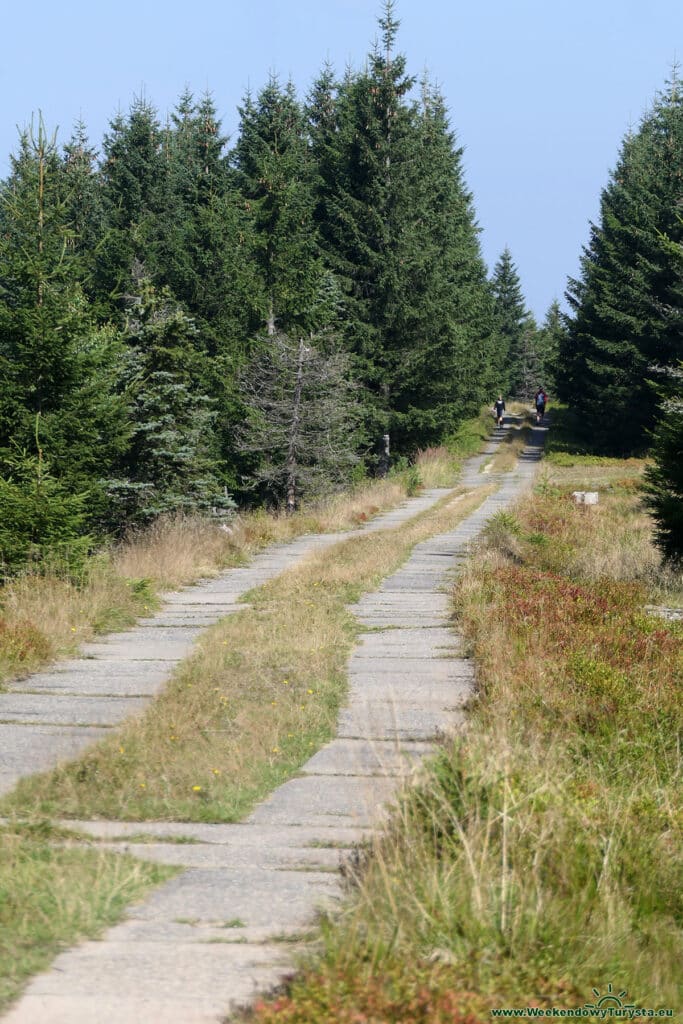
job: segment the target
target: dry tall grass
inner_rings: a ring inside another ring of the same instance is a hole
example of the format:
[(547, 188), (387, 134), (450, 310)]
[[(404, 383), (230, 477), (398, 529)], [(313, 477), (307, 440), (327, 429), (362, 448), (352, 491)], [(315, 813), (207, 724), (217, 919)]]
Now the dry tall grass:
[(522, 452), (529, 441), (531, 429), (520, 423), (511, 425), (504, 434), (503, 439), (495, 455), (488, 465), (486, 470), (494, 472), (508, 472), (513, 469)]
[(217, 523), (199, 516), (175, 516), (160, 519), (146, 530), (130, 534), (112, 553), (112, 567), (117, 576), (129, 579), (149, 579), (158, 589), (174, 589), (195, 581), (199, 578), (212, 576), (221, 568), (235, 560), (241, 553), (241, 546), (237, 540), (239, 527), (233, 527), (229, 533), (220, 528)]
[(399, 502), (406, 494), (401, 478), (375, 482), (351, 494), (337, 496), (288, 518), (258, 511), (236, 517), (224, 531), (214, 522), (200, 517), (177, 516), (162, 519), (146, 530), (133, 534), (111, 551), (92, 558), (84, 578), (76, 583), (54, 571), (28, 572), (4, 586), (0, 595), (0, 681), (30, 672), (57, 658), (76, 654), (79, 644), (91, 639), (95, 634), (126, 627), (155, 608), (159, 591), (176, 588), (215, 574), (226, 566), (238, 564), (270, 543), (288, 540), (306, 531), (329, 531), (352, 526)]
[[(0, 593), (0, 681), (31, 672), (57, 658), (75, 654), (79, 643), (111, 629), (124, 628), (156, 607), (158, 592), (183, 586), (242, 562), (269, 544), (286, 541), (307, 532), (341, 531), (358, 525), (403, 501), (411, 485), (411, 475), (404, 472), (379, 480), (365, 481), (349, 491), (307, 505), (291, 516), (256, 510), (237, 516), (225, 526), (198, 516), (163, 517), (148, 529), (130, 534), (120, 545), (91, 559), (83, 579), (76, 584), (57, 571), (29, 572), (3, 587)], [(418, 472), (429, 486), (440, 484), (454, 485), (461, 460), (445, 449), (434, 449), (418, 457)]]
[(459, 495), (400, 527), (345, 541), (305, 561), (249, 595), (253, 607), (222, 621), (203, 635), (195, 654), (180, 667), (170, 685), (141, 718), (127, 722), (113, 739), (100, 744), (76, 762), (46, 775), (24, 780), (2, 806), (17, 812), (88, 817), (92, 815), (134, 819), (236, 820), (259, 799), (290, 775), (332, 734), (346, 685), (344, 667), (357, 629), (345, 606), (403, 562), (413, 544), (458, 522), (482, 501), (488, 489), (482, 488), (465, 496)]
[(143, 581), (125, 579), (113, 570), (108, 557), (102, 556), (91, 561), (87, 577), (77, 584), (55, 574), (26, 573), (3, 587), (1, 592), (0, 637), (0, 681), (35, 670), (56, 658), (75, 654), (79, 644), (92, 638), (95, 633), (125, 627), (157, 605), (154, 593)]

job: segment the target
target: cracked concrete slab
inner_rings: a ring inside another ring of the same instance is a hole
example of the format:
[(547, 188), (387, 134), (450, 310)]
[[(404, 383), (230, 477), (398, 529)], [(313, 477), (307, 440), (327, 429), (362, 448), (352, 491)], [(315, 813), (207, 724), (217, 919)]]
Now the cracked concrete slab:
[(397, 781), (381, 777), (365, 778), (341, 778), (313, 775), (287, 781), (257, 807), (247, 819), (249, 823), (278, 825), (292, 823), (325, 827), (326, 823), (333, 826), (343, 823), (355, 826), (370, 826), (377, 821), (379, 805), (392, 798), (397, 788)]
[(337, 738), (318, 751), (306, 764), (301, 771), (305, 774), (318, 775), (345, 775), (366, 776), (383, 775), (403, 778), (411, 775), (416, 765), (423, 758), (434, 752), (435, 746), (430, 743), (394, 743), (383, 740), (378, 741)]
[(384, 739), (407, 741), (429, 740), (457, 732), (464, 723), (464, 713), (458, 708), (443, 708), (440, 704), (430, 709), (424, 707), (423, 701), (413, 705), (402, 705), (398, 708), (395, 704), (377, 702), (358, 709), (344, 709), (340, 715), (337, 733), (340, 738), (377, 740)]
[(8, 792), (21, 777), (50, 769), (57, 763), (76, 757), (95, 742), (109, 735), (111, 730), (105, 728), (53, 726), (43, 724), (23, 725), (0, 724), (0, 794)]
[(15, 692), (5, 695), (0, 705), (0, 724), (22, 724), (111, 726), (118, 723), (121, 719), (141, 712), (150, 702), (144, 697), (114, 696), (105, 697), (99, 696), (86, 697), (67, 695), (20, 693)]

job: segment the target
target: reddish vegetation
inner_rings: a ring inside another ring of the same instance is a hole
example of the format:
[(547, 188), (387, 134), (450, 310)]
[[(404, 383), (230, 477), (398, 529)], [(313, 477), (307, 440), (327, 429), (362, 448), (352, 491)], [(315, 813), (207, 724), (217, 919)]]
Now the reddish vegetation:
[(383, 973), (368, 978), (342, 972), (304, 975), (291, 992), (270, 1001), (259, 1001), (252, 1012), (255, 1024), (364, 1024), (477, 1024), (490, 1019), (490, 1009), (478, 995), (448, 987), (448, 971), (442, 970), (425, 975), (418, 967), (414, 975), (399, 977)]

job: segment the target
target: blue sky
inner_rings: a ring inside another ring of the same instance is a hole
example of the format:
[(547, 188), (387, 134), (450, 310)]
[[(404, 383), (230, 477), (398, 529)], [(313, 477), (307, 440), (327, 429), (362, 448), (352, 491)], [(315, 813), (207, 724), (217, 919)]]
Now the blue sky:
[[(554, 296), (562, 299), (568, 275), (577, 273), (579, 256), (625, 131), (636, 123), (664, 83), (676, 58), (683, 58), (683, 3), (673, 0), (398, 0), (399, 46), (415, 75), (427, 70), (445, 94), (459, 143), (464, 145), (467, 182), (474, 195), (485, 258), (491, 267), (506, 244), (511, 249), (529, 306), (541, 318)], [(248, 86), (256, 91), (274, 70), (305, 94), (326, 58), (341, 72), (346, 65), (360, 66), (377, 32), (377, 0), (240, 0), (195, 0), (194, 4), (172, 0), (73, 0), (9, 3), (3, 10), (3, 52), (0, 61), (0, 176), (8, 172), (8, 154), (16, 148), (17, 125), (25, 125), (38, 109), (64, 142), (79, 116), (86, 122), (93, 142), (99, 143), (111, 117), (142, 92), (165, 117), (186, 85), (197, 93), (210, 89), (229, 134), (237, 129), (236, 107)]]

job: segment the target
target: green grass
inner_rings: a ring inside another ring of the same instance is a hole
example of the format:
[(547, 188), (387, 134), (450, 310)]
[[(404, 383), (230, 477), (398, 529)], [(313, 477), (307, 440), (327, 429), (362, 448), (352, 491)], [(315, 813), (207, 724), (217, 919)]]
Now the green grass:
[(454, 595), (467, 642), (477, 662), (480, 694), (464, 736), (444, 748), (425, 780), (404, 799), (385, 835), (359, 863), (347, 906), (324, 926), (322, 951), (277, 999), (262, 1002), (251, 1016), (260, 1024), (447, 1022), (490, 1020), (493, 1007), (581, 1007), (612, 983), (639, 1007), (683, 1008), (683, 743), (683, 629), (645, 614), (642, 607), (657, 594), (652, 530), (632, 489), (615, 489), (594, 509), (577, 508), (567, 491), (575, 487), (574, 468), (554, 465), (551, 480), (513, 512), (497, 518)]
[(120, 919), (131, 902), (144, 896), (151, 887), (172, 876), (175, 869), (139, 862), (130, 857), (66, 844), (80, 837), (39, 822), (28, 825), (5, 825), (0, 830), (0, 1013), (18, 995), (29, 977), (46, 968), (57, 953), (83, 938), (94, 938)]
[(465, 421), (460, 425), (455, 433), (445, 440), (445, 446), (452, 455), (459, 459), (465, 458), (475, 454), (481, 450), (482, 445), (491, 435), (495, 425), (489, 409), (484, 409), (479, 416)]

